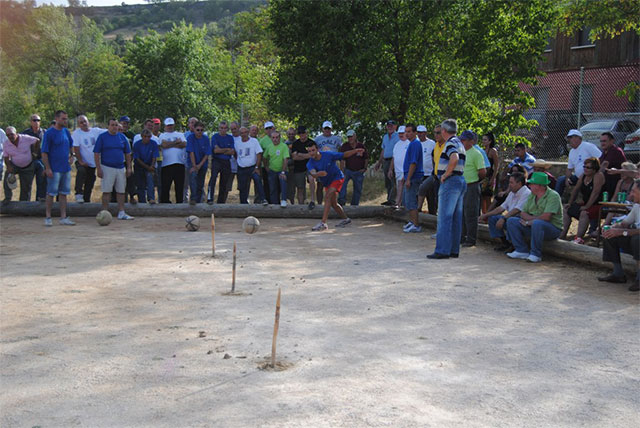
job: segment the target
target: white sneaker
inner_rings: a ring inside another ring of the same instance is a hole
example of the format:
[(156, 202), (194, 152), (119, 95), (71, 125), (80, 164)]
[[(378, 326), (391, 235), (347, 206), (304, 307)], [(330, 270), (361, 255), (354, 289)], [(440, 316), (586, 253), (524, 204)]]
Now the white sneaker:
[(280, 203), (280, 207), (282, 208), (286, 208), (287, 206), (287, 202), (286, 200), (282, 200)]
[(339, 223), (337, 223), (335, 227), (343, 228), (350, 224), (352, 222), (350, 218), (349, 218), (341, 220)]
[(403, 230), (405, 230), (411, 227), (412, 225), (413, 227), (413, 223), (410, 220), (408, 223), (403, 226)]
[(412, 226), (408, 228), (403, 230), (406, 233), (420, 233), (422, 232), (422, 228), (419, 226), (412, 225)]
[(135, 217), (129, 215), (125, 213), (121, 213), (123, 214), (119, 214), (118, 217), (119, 220), (134, 220)]
[(323, 231), (328, 229), (328, 225), (322, 221), (320, 222), (312, 228), (312, 231)]
[(436, 239), (437, 237), (437, 233), (435, 233), (431, 235), (431, 239)]
[(48, 227), (52, 227), (53, 223), (52, 224), (52, 220), (49, 216), (49, 218), (45, 218), (44, 223), (45, 226)]
[(507, 255), (509, 258), (516, 259), (528, 259), (529, 255), (528, 253), (513, 251), (514, 252), (507, 253)]
[(527, 258), (527, 261), (534, 263), (538, 263), (542, 261), (541, 257), (536, 256), (532, 254), (529, 254)]
[(69, 226), (73, 226), (77, 223), (73, 222), (68, 216), (64, 218), (62, 218), (59, 220), (59, 224)]
[(83, 195), (77, 194), (76, 193), (75, 198), (76, 202), (79, 203), (84, 203)]

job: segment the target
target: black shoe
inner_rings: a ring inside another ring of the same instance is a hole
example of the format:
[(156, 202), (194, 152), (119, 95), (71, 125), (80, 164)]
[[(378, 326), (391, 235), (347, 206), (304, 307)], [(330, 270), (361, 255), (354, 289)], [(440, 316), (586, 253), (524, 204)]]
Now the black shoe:
[(476, 245), (475, 243), (469, 242), (468, 241), (463, 243), (460, 245), (463, 247), (472, 247)]
[(501, 244), (501, 245), (494, 247), (494, 250), (499, 252), (503, 252), (511, 248), (511, 245), (509, 244)]
[(630, 291), (635, 292), (640, 291), (640, 282), (636, 281), (634, 285), (633, 283), (628, 289)]
[(510, 245), (509, 248), (504, 251), (504, 254), (510, 253), (514, 251), (515, 251), (515, 247), (512, 245)]
[(447, 259), (451, 257), (448, 255), (439, 254), (434, 252), (435, 253), (430, 254), (426, 256), (429, 259)]
[(450, 256), (452, 258), (458, 258), (459, 256), (459, 254), (457, 253), (451, 253)]
[(616, 276), (612, 274), (609, 275), (604, 277), (597, 277), (598, 281), (614, 283), (625, 283), (628, 281), (627, 280), (626, 276)]
[(207, 204), (209, 205), (213, 205), (213, 200), (207, 200)]
[(313, 210), (314, 209), (316, 205), (314, 201), (310, 201), (312, 202), (309, 202), (308, 207), (309, 210)]
[(393, 205), (393, 203), (389, 201), (386, 201), (380, 204), (383, 206), (389, 206)]

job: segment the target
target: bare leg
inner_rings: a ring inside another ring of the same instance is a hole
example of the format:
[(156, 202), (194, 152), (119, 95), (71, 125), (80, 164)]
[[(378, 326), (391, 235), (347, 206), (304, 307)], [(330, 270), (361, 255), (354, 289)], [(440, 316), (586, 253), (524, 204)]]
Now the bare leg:
[[(331, 204), (329, 203), (325, 203), (323, 206), (323, 213), (322, 222), (325, 223), (328, 221), (329, 212), (331, 207)], [(332, 189), (328, 190), (331, 191), (331, 190)], [(329, 196), (328, 194), (327, 197)]]
[(124, 211), (124, 207), (125, 195), (124, 193), (117, 193), (116, 198), (117, 198), (118, 210), (119, 212)]
[(111, 193), (103, 193), (102, 198), (102, 210), (108, 210), (108, 205), (110, 201), (111, 197)]
[(310, 176), (309, 179), (309, 185), (311, 202), (313, 202), (315, 203), (316, 183), (315, 178), (314, 178)]
[(48, 194), (46, 196), (46, 217), (49, 218), (51, 217), (52, 206), (53, 202), (53, 196), (52, 196)]
[(589, 226), (590, 221), (589, 220), (588, 214), (586, 211), (582, 211), (580, 214), (579, 222), (578, 226), (577, 237), (583, 238)]
[(572, 221), (572, 217), (568, 215), (567, 209), (564, 210), (563, 221), (563, 230), (560, 236), (559, 235), (559, 239), (565, 239)]
[(423, 203), (424, 205), (425, 196), (420, 196), (419, 194), (418, 199), (418, 211), (422, 211)]
[(67, 211), (66, 213), (67, 205), (67, 195), (64, 195), (60, 194), (59, 197), (59, 202), (61, 218), (66, 218), (67, 216)]
[(401, 207), (402, 203), (402, 199), (404, 184), (404, 179), (399, 179), (401, 180), (397, 180), (396, 185), (397, 192), (396, 201), (396, 205)]
[(409, 210), (409, 216), (411, 221), (414, 225), (418, 226), (418, 210)]
[(337, 213), (342, 219), (346, 219), (347, 217), (343, 209), (337, 200), (338, 193), (335, 188), (330, 188), (325, 197), (325, 206), (332, 206)]

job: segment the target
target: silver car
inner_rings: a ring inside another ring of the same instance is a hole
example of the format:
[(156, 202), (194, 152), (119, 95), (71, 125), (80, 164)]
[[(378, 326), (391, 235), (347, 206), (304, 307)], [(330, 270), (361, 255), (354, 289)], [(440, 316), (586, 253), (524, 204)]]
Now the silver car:
[(636, 131), (626, 136), (625, 140), (624, 151), (625, 155), (629, 161), (634, 162), (640, 162), (640, 127)]
[(614, 135), (615, 144), (623, 149), (626, 136), (638, 128), (638, 124), (628, 119), (598, 119), (583, 125), (580, 129), (580, 131), (583, 135), (583, 140), (593, 143), (599, 148), (600, 148), (599, 138), (602, 133), (609, 132)]

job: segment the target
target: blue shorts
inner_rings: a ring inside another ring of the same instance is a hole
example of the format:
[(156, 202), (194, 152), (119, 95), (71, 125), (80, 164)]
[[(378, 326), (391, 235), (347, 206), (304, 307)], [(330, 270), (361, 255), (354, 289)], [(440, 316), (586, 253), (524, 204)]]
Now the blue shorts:
[(47, 194), (51, 196), (64, 195), (70, 195), (71, 175), (71, 171), (66, 172), (53, 172), (53, 177), (51, 178), (47, 177)]
[(412, 180), (409, 188), (404, 187), (403, 192), (403, 202), (405, 209), (410, 210), (417, 210), (418, 208), (417, 203), (418, 193), (420, 185), (420, 182)]

